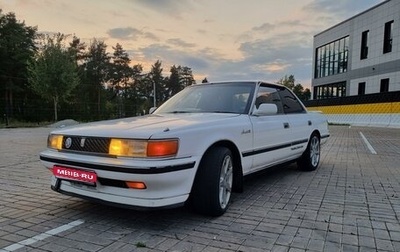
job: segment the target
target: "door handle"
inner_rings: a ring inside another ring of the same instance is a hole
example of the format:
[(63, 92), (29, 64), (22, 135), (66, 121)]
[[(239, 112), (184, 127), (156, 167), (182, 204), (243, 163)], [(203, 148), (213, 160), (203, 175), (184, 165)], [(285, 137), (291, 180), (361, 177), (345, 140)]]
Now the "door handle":
[(290, 127), (289, 123), (285, 122), (286, 123), (283, 123), (285, 129)]
[(308, 120), (308, 125), (311, 126), (312, 125), (312, 121), (310, 120)]

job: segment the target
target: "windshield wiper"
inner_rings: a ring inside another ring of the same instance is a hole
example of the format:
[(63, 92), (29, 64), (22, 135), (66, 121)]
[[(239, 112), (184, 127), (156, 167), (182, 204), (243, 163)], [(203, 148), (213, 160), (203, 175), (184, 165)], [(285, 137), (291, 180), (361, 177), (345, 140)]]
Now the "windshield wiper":
[(182, 111), (177, 110), (175, 111), (171, 111), (166, 113), (171, 113), (175, 114), (182, 113), (192, 113), (195, 111), (186, 111), (182, 110)]

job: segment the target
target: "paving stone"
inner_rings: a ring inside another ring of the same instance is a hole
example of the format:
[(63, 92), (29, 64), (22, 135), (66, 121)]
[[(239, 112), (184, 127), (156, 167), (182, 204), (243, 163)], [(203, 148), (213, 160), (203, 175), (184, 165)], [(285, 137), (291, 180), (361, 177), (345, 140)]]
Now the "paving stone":
[[(400, 170), (398, 165), (400, 153), (400, 135), (398, 129), (331, 126), (331, 136), (326, 145), (322, 146), (320, 167), (315, 172), (300, 172), (294, 163), (283, 168), (270, 170), (244, 180), (244, 193), (232, 195), (232, 205), (222, 217), (212, 218), (195, 214), (184, 208), (158, 211), (142, 212), (97, 204), (52, 192), (49, 187), (49, 173), (38, 160), (38, 153), (45, 148), (48, 128), (14, 129), (0, 129), (0, 170), (2, 174), (0, 178), (0, 250), (14, 243), (25, 240), (79, 219), (84, 220), (83, 224), (20, 249), (19, 251), (153, 251), (344, 251), (400, 251), (400, 224), (397, 218), (400, 214)], [(359, 131), (364, 134), (378, 154), (371, 154), (360, 136)]]
[(307, 250), (314, 251), (323, 251), (325, 245), (325, 241), (323, 240), (314, 239), (310, 239), (310, 240), (307, 246)]
[(342, 243), (348, 245), (358, 246), (358, 236), (356, 235), (343, 234), (342, 237)]
[(357, 252), (359, 251), (359, 247), (357, 245), (353, 245), (343, 244), (343, 246), (342, 251), (351, 252)]
[(295, 248), (306, 249), (309, 241), (309, 238), (299, 237), (295, 237), (290, 245), (290, 246)]
[(376, 246), (375, 239), (372, 237), (362, 236), (358, 236), (359, 243), (360, 247), (375, 248), (376, 248)]
[(379, 251), (394, 251), (394, 248), (391, 241), (388, 240), (376, 239), (376, 244), (378, 252)]
[(287, 246), (291, 244), (294, 238), (294, 236), (288, 235), (280, 235), (277, 240), (276, 243), (276, 244), (283, 245)]
[(390, 232), (390, 237), (392, 241), (396, 241), (400, 242), (400, 232), (390, 231), (389, 234)]

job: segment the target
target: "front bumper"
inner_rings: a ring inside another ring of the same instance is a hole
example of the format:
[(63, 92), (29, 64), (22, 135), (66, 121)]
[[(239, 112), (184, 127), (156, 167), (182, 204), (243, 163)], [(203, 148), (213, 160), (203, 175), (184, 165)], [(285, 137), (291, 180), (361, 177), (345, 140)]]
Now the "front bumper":
[[(188, 199), (192, 186), (197, 168), (198, 162), (192, 157), (176, 159), (150, 160), (141, 160), (126, 158), (112, 158), (59, 152), (51, 150), (46, 150), (39, 155), (42, 162), (48, 169), (52, 170), (54, 165), (95, 172), (97, 174), (98, 180), (94, 186), (79, 182), (57, 178), (52, 174), (51, 186), (53, 190), (65, 194), (109, 204), (113, 204), (144, 208), (158, 208), (182, 204)], [(139, 181), (145, 183), (147, 189), (135, 189), (118, 186), (114, 186), (118, 181), (123, 183), (126, 181)], [(114, 183), (101, 183), (106, 180)]]

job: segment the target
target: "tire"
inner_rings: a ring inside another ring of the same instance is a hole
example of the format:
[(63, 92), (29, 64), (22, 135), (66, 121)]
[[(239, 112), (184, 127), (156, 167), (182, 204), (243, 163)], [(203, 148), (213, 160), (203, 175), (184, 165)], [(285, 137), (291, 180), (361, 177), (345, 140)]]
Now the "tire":
[(207, 151), (200, 164), (194, 183), (191, 195), (191, 204), (196, 212), (212, 216), (220, 216), (227, 210), (231, 196), (233, 181), (233, 157), (231, 152), (228, 148), (222, 147), (215, 147)]
[(300, 170), (309, 171), (311, 171), (316, 170), (319, 164), (320, 160), (320, 139), (317, 134), (312, 134), (308, 143), (307, 148), (297, 162), (298, 166)]

